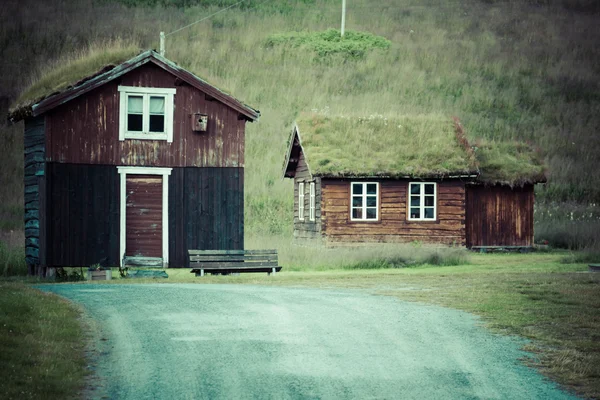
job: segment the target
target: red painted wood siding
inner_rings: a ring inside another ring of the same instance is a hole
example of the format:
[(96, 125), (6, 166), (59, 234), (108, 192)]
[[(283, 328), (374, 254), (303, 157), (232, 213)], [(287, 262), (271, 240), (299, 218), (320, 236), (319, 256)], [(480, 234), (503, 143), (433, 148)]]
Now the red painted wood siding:
[(522, 188), (511, 188), (507, 186), (468, 186), (466, 191), (467, 205), (466, 221), (467, 247), (478, 246), (532, 246), (534, 241), (533, 220), (534, 194), (533, 185), (528, 185)]
[(457, 181), (446, 181), (438, 182), (437, 191), (437, 221), (407, 221), (407, 202), (408, 180), (380, 180), (380, 220), (371, 222), (358, 222), (350, 220), (350, 181), (336, 180), (321, 178), (321, 200), (322, 230), (328, 243), (343, 242), (406, 242), (419, 241), (425, 243), (465, 245), (465, 186), (463, 182)]
[[(147, 166), (244, 167), (244, 138), (245, 120), (238, 120), (238, 112), (215, 100), (207, 100), (204, 93), (186, 84), (175, 86), (175, 76), (153, 64), (146, 64), (122, 77), (52, 110), (46, 115), (46, 153), (47, 161), (66, 163)], [(119, 141), (119, 95), (117, 89), (119, 85), (145, 87), (176, 88), (174, 103), (174, 121), (173, 142), (150, 140), (131, 140)], [(192, 132), (190, 113), (199, 113), (208, 114), (208, 132)]]
[(162, 212), (163, 208), (162, 199), (162, 176), (150, 175), (127, 175), (126, 185), (126, 256), (162, 257)]

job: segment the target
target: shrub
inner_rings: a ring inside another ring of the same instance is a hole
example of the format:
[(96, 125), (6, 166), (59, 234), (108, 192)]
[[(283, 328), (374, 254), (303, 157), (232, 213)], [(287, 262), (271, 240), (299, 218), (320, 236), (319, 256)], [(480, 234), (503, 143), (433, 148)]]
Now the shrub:
[(3, 276), (22, 276), (27, 275), (27, 268), (25, 260), (24, 248), (11, 248), (2, 242), (0, 242), (0, 267)]
[(385, 38), (367, 32), (347, 31), (342, 38), (340, 31), (335, 29), (327, 29), (329, 30), (318, 32), (292, 32), (270, 35), (265, 43), (267, 47), (273, 47), (277, 45), (287, 45), (291, 47), (302, 48), (315, 52), (321, 59), (332, 55), (338, 54), (347, 59), (362, 59), (368, 51), (376, 49), (386, 50), (390, 47), (391, 42)]

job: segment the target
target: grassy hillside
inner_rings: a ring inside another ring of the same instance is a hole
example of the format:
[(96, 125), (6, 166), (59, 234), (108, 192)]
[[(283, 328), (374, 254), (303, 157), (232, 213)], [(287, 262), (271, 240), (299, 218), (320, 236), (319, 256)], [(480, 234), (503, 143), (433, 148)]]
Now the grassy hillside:
[[(198, 72), (204, 78), (261, 111), (261, 120), (248, 126), (246, 199), (247, 231), (252, 234), (288, 234), (291, 229), (291, 184), (280, 180), (283, 157), (292, 121), (302, 111), (361, 116), (377, 115), (391, 118), (408, 114), (436, 113), (460, 118), (470, 139), (524, 139), (541, 148), (548, 166), (549, 183), (538, 192), (538, 199), (555, 202), (600, 203), (600, 174), (595, 173), (600, 152), (600, 47), (600, 8), (595, 1), (585, 0), (422, 2), (415, 0), (348, 1), (347, 29), (372, 33), (389, 39), (390, 47), (356, 54), (317, 51), (314, 46), (299, 46), (281, 38), (299, 37), (291, 32), (322, 31), (339, 26), (341, 2), (336, 0), (272, 1), (262, 2), (253, 0), (167, 37), (167, 57)], [(12, 1), (1, 10), (0, 49), (0, 107), (15, 100), (31, 81), (60, 59), (88, 46), (110, 40), (133, 42), (144, 48), (157, 48), (159, 31), (171, 32), (235, 2), (230, 0), (116, 1), (80, 0), (49, 5), (39, 0)], [(7, 218), (21, 201), (21, 138), (18, 128), (1, 128), (0, 146), (7, 151), (0, 172), (0, 205), (0, 218)], [(597, 206), (591, 206), (590, 218), (596, 226), (600, 225)]]

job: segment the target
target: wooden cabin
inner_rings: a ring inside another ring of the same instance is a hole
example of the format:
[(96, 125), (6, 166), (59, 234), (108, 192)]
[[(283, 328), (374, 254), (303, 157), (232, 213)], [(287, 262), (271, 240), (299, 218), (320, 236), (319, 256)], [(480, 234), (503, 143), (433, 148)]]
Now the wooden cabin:
[(283, 176), (294, 180), (294, 237), (297, 242), (315, 245), (340, 245), (350, 243), (386, 243), (415, 242), (473, 247), (482, 246), (531, 246), (533, 242), (533, 180), (519, 186), (512, 186), (495, 172), (482, 181), (477, 150), (470, 146), (458, 121), (435, 117), (399, 118), (393, 120), (381, 117), (335, 117), (313, 114), (302, 114), (294, 124), (284, 164)]
[(100, 265), (119, 266), (125, 257), (145, 259), (149, 264), (173, 267), (187, 267), (188, 249), (244, 249), (244, 150), (246, 122), (258, 120), (260, 113), (153, 51), (147, 51), (118, 65), (105, 66), (96, 73), (58, 91), (16, 107), (11, 112), (12, 120), (25, 120), (25, 218), (26, 258), (31, 272), (43, 275), (47, 268)]

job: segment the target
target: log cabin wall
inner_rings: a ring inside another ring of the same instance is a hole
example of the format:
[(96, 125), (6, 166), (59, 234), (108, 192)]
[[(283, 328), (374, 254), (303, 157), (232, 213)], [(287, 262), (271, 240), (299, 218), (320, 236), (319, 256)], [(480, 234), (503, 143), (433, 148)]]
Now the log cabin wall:
[[(46, 156), (48, 161), (64, 163), (170, 167), (244, 167), (244, 141), (245, 119), (240, 119), (238, 112), (189, 85), (176, 80), (175, 76), (152, 63), (148, 63), (73, 100), (48, 112), (46, 116)], [(161, 140), (141, 140), (127, 139), (119, 142), (119, 85), (147, 87), (175, 88), (173, 138), (172, 144)], [(203, 113), (208, 115), (207, 132), (192, 132), (191, 113)]]
[[(298, 163), (295, 170), (294, 185), (294, 221), (293, 225), (294, 229), (293, 235), (296, 242), (300, 243), (305, 242), (312, 244), (322, 244), (321, 227), (321, 182), (320, 178), (313, 178), (310, 173), (304, 155), (300, 152), (298, 158)], [(310, 183), (315, 181), (315, 221), (310, 221)], [(299, 220), (299, 183), (304, 183), (304, 220)]]
[(45, 265), (44, 244), (40, 245), (45, 239), (45, 215), (43, 208), (46, 201), (45, 194), (45, 168), (44, 164), (45, 156), (45, 125), (43, 117), (25, 120), (24, 145), (24, 208), (25, 246), (26, 262), (30, 274), (38, 274), (43, 273), (38, 269), (40, 265)]
[(534, 194), (533, 185), (527, 185), (521, 188), (517, 187), (513, 188), (499, 185), (494, 186), (468, 185), (466, 191), (466, 230), (467, 246), (532, 246), (534, 241), (533, 220)]
[[(341, 180), (321, 178), (321, 214), (323, 235), (328, 245), (341, 244), (345, 242), (406, 242), (419, 241), (425, 243), (465, 246), (465, 183), (457, 180), (437, 181), (437, 221), (408, 221), (407, 216), (408, 188), (409, 180)], [(379, 220), (371, 222), (351, 221), (350, 216), (350, 182), (379, 181)]]

